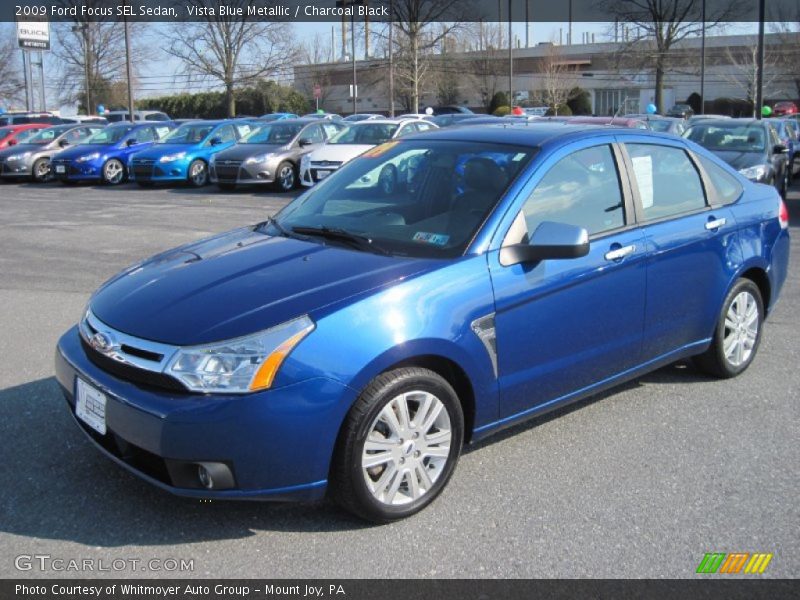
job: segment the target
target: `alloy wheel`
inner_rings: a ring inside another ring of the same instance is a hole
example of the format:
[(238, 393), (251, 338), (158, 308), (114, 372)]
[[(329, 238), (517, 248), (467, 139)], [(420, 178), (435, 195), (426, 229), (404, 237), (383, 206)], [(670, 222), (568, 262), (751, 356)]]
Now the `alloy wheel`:
[(294, 187), (294, 168), (290, 165), (284, 165), (281, 169), (278, 176), (281, 189), (288, 191), (292, 190)]
[(201, 161), (196, 161), (191, 164), (190, 169), (189, 177), (193, 185), (199, 187), (204, 185), (206, 181), (207, 175), (205, 163)]
[(758, 337), (759, 317), (758, 303), (752, 294), (748, 291), (741, 291), (731, 303), (725, 317), (723, 340), (723, 349), (726, 360), (733, 366), (737, 367), (748, 361), (753, 351)]
[(104, 168), (104, 172), (106, 182), (113, 185), (119, 184), (122, 180), (124, 175), (124, 169), (121, 163), (115, 159), (107, 162)]
[(374, 499), (383, 504), (394, 506), (410, 503), (420, 498), (430, 490), (445, 470), (450, 452), (452, 433), (450, 419), (447, 409), (441, 400), (429, 392), (416, 390), (404, 393), (395, 397), (384, 406), (371, 425), (363, 447), (361, 464), (364, 480)]

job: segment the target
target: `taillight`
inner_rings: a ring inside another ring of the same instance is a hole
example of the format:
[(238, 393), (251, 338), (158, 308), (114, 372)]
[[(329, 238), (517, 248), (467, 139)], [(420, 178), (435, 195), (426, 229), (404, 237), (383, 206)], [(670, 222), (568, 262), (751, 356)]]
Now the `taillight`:
[(784, 200), (781, 198), (779, 209), (779, 222), (782, 229), (787, 229), (789, 225), (789, 215), (788, 208)]

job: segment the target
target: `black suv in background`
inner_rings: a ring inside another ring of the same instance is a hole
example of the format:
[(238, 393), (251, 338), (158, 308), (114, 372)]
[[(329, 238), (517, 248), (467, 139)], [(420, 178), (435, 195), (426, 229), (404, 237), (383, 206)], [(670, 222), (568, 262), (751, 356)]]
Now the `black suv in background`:
[(671, 108), (667, 112), (665, 116), (672, 117), (687, 119), (695, 115), (693, 108), (689, 105), (684, 103), (677, 103)]

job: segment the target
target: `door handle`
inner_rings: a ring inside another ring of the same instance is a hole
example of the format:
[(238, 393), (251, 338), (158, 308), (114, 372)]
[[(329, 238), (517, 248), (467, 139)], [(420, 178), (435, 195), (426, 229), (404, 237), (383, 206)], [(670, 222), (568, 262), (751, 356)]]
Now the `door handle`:
[(718, 229), (726, 224), (726, 218), (719, 218), (717, 219), (713, 219), (708, 221), (705, 225), (706, 230), (714, 231)]
[(611, 261), (617, 261), (622, 259), (633, 253), (636, 249), (636, 245), (630, 245), (610, 250), (604, 255), (605, 259)]

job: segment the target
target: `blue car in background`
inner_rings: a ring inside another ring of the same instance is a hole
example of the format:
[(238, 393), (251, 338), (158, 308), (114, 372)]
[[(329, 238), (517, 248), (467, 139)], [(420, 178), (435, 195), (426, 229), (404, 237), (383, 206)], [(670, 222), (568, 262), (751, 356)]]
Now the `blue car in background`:
[(263, 115), (258, 119), (261, 121), (265, 121), (269, 122), (272, 121), (290, 119), (294, 119), (299, 118), (297, 114), (292, 113), (282, 112), (278, 112), (274, 113), (270, 113)]
[(129, 170), (132, 180), (141, 186), (149, 186), (161, 182), (186, 182), (195, 187), (207, 185), (209, 176), (208, 163), (213, 155), (232, 146), (255, 126), (251, 120), (218, 120), (216, 121), (194, 121), (182, 124), (152, 146), (144, 151), (133, 154), (130, 159)]
[(769, 120), (773, 125), (780, 141), (787, 149), (789, 175), (789, 179), (793, 179), (800, 168), (800, 161), (795, 160), (800, 148), (800, 131), (797, 123), (794, 119), (788, 118), (774, 118)]
[(81, 181), (98, 181), (110, 185), (117, 185), (124, 182), (128, 177), (128, 160), (131, 155), (148, 147), (168, 134), (175, 127), (169, 121), (143, 124), (119, 123), (108, 126), (83, 142), (59, 152), (51, 161), (51, 168), (55, 178), (66, 184)]
[[(409, 136), (370, 148), (265, 221), (181, 246), (130, 266), (95, 291), (78, 322), (58, 342), (54, 371), (79, 428), (111, 459), (159, 488), (188, 497), (222, 499), (318, 499), (326, 493), (352, 513), (375, 522), (393, 521), (419, 512), (443, 491), (465, 444), (680, 360), (691, 358), (700, 370), (723, 379), (739, 375), (753, 362), (769, 315), (787, 278), (790, 250), (788, 209), (774, 187), (751, 182), (711, 153), (683, 138), (627, 128), (591, 128), (554, 123), (539, 126), (457, 127)], [(378, 175), (391, 166), (414, 162), (416, 169), (387, 189)], [(542, 486), (522, 465), (518, 475)], [(531, 460), (549, 460), (530, 449)]]

